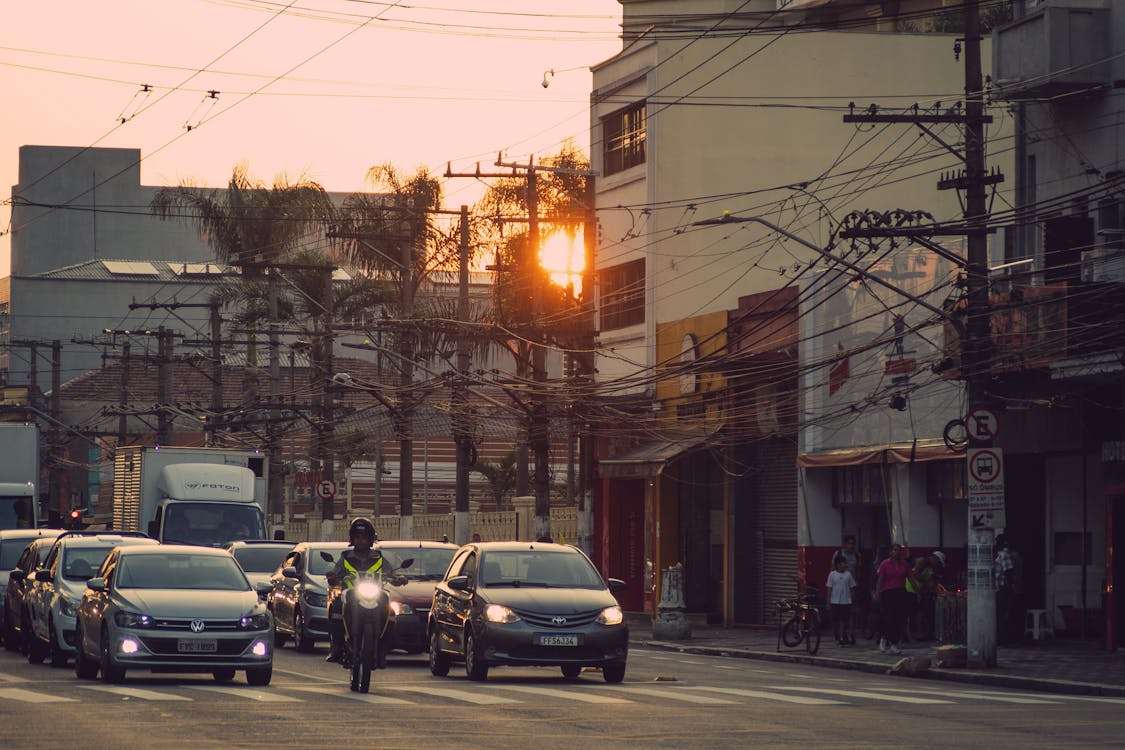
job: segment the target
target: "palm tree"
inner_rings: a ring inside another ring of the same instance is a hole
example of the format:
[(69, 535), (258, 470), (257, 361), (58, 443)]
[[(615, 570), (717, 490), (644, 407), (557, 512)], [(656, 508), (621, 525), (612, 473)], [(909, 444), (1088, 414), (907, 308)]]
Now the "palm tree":
[(496, 462), (479, 461), (471, 469), (485, 478), (496, 505), (497, 510), (503, 509), (507, 499), (515, 488), (516, 474), (515, 464), (517, 457), (514, 451), (505, 455)]

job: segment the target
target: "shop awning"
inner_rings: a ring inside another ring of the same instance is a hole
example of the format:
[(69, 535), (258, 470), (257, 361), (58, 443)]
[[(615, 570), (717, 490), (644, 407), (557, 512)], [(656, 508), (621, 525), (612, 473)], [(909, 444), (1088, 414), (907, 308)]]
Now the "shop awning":
[(798, 467), (832, 467), (855, 466), (867, 464), (888, 464), (911, 463), (945, 460), (964, 459), (964, 452), (956, 452), (950, 449), (940, 440), (927, 440), (913, 443), (867, 446), (822, 452), (813, 454), (799, 454), (797, 460)]
[(710, 436), (706, 435), (676, 440), (651, 442), (637, 447), (611, 458), (598, 460), (598, 473), (601, 478), (646, 478), (656, 476), (667, 462), (684, 453), (704, 445)]

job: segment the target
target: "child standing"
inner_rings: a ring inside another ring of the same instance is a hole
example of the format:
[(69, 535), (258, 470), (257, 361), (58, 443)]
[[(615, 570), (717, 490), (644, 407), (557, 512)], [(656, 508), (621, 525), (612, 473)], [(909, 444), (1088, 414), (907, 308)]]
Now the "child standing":
[(848, 568), (848, 560), (842, 555), (837, 555), (834, 560), (834, 569), (827, 578), (826, 587), (829, 592), (829, 601), (836, 639), (838, 646), (844, 646), (851, 642), (853, 635), (851, 631), (851, 610), (856, 582)]

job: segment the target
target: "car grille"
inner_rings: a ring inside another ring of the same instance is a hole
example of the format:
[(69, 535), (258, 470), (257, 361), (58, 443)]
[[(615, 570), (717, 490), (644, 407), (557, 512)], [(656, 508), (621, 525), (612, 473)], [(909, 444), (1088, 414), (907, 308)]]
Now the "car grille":
[[(593, 623), (603, 609), (599, 609), (593, 611), (563, 615), (558, 615), (554, 613), (530, 612), (523, 610), (513, 610), (526, 622), (534, 627), (568, 629), (585, 626)], [(566, 622), (553, 622), (554, 617), (564, 617)]]
[[(149, 628), (159, 630), (192, 631), (191, 624), (196, 620), (186, 619), (154, 619)], [(239, 620), (203, 620), (204, 627), (201, 632), (230, 632), (243, 630)]]
[(242, 654), (252, 642), (253, 638), (227, 639), (219, 639), (217, 643), (217, 651), (213, 653), (185, 654), (178, 651), (178, 639), (169, 637), (145, 637), (141, 639), (146, 648), (154, 654), (159, 655), (173, 655), (186, 658), (197, 657), (205, 659), (216, 655), (223, 656), (236, 656)]

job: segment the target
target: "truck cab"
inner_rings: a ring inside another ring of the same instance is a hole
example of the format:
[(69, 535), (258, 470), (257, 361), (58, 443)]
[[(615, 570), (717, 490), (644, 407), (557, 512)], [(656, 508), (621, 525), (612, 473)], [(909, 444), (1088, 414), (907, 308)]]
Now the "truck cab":
[(165, 465), (159, 473), (156, 487), (160, 498), (156, 513), (147, 530), (148, 534), (164, 543), (192, 544), (206, 546), (221, 546), (232, 541), (265, 538), (265, 523), (262, 510), (255, 499), (255, 474), (248, 468), (227, 465), (197, 463)]

